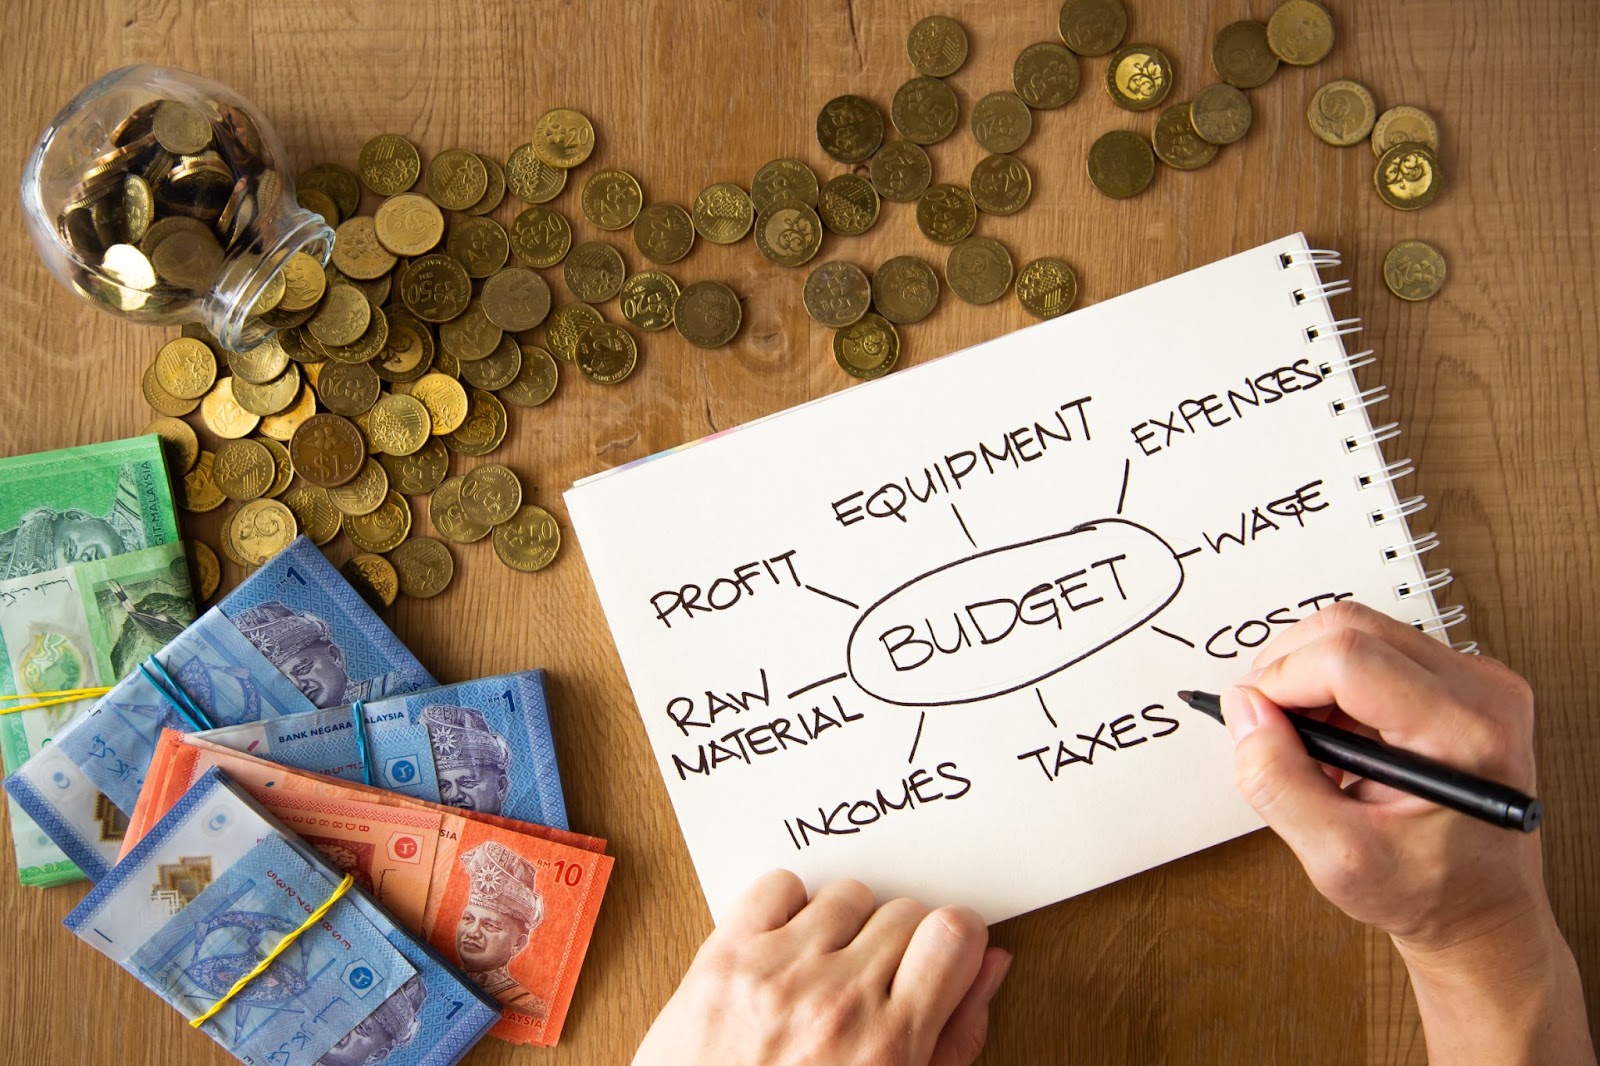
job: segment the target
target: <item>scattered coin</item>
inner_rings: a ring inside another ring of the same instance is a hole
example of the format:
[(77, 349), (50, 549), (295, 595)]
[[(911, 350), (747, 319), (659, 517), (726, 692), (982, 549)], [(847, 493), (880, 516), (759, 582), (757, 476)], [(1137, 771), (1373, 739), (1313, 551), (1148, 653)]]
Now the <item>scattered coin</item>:
[(179, 505), (191, 513), (202, 513), (214, 510), (225, 502), (226, 497), (216, 485), (212, 472), (214, 453), (203, 449), (199, 454), (195, 465), (182, 479), (179, 496)]
[(1437, 153), (1439, 146), (1439, 129), (1434, 119), (1422, 109), (1407, 105), (1403, 105), (1387, 109), (1374, 123), (1371, 139), (1374, 155), (1379, 157), (1399, 143), (1413, 143), (1422, 144)]
[[(432, 431), (435, 435), (444, 436), (453, 432), (461, 426), (467, 415), (467, 395), (460, 383), (451, 377), (439, 372), (432, 372), (419, 379), (412, 385), (411, 396), (422, 403), (428, 411), (432, 424)], [(297, 460), (297, 470), (301, 466)]]
[(1313, 95), (1307, 109), (1307, 120), (1314, 134), (1325, 143), (1340, 147), (1352, 145), (1368, 138), (1372, 131), (1377, 117), (1377, 109), (1371, 93), (1362, 85), (1349, 79), (1338, 79), (1322, 85)]
[(433, 492), (446, 476), (449, 464), (449, 451), (438, 437), (430, 437), (424, 445), (411, 454), (383, 453), (378, 458), (388, 476), (391, 488), (404, 495), (411, 496)]
[(524, 572), (541, 570), (549, 565), (558, 553), (560, 542), (560, 529), (553, 516), (537, 505), (524, 504), (510, 520), (495, 527), (493, 533), (493, 544), (496, 555), (508, 568)]
[(1031, 108), (1038, 110), (1055, 109), (1065, 105), (1076, 95), (1080, 84), (1080, 71), (1077, 57), (1063, 45), (1053, 42), (1040, 42), (1024, 48), (1019, 54), (1013, 66), (1012, 79), (1016, 94)]
[(549, 350), (555, 357), (570, 363), (576, 362), (577, 341), (580, 335), (591, 326), (603, 321), (602, 315), (586, 303), (568, 303), (557, 307), (549, 316), (546, 325), (546, 339)]
[(385, 468), (373, 458), (368, 457), (364, 461), (357, 475), (342, 485), (327, 489), (329, 499), (336, 509), (345, 515), (362, 515), (370, 513), (380, 505), (389, 491), (388, 477)]
[(288, 445), (295, 471), (313, 485), (329, 488), (344, 484), (360, 472), (366, 453), (364, 440), (359, 429), (347, 419), (333, 414), (316, 414), (305, 420), (295, 432)]
[(151, 421), (140, 431), (140, 435), (156, 434), (161, 438), (164, 452), (170, 475), (176, 478), (188, 473), (198, 460), (200, 449), (198, 438), (193, 428), (178, 418), (164, 416)]
[(1058, 23), (1059, 33), (1064, 43), (1074, 52), (1082, 56), (1097, 56), (1107, 54), (1120, 43), (1126, 33), (1127, 17), (1121, 0), (1067, 0), (1061, 7)]
[(1108, 93), (1116, 105), (1130, 111), (1146, 111), (1159, 106), (1170, 91), (1173, 79), (1173, 67), (1164, 52), (1152, 45), (1134, 44), (1121, 48), (1111, 57), (1106, 69), (1105, 82)]
[[(495, 220), (485, 217), (470, 217), (458, 223), (451, 231), (446, 247), (447, 254), (460, 262), (470, 277), (477, 279), (489, 278), (504, 266), (511, 248), (510, 238), (504, 228)], [(421, 249), (426, 252), (433, 246)]]
[(504, 330), (518, 332), (534, 328), (546, 319), (551, 306), (551, 295), (549, 287), (542, 276), (529, 269), (514, 267), (498, 271), (484, 282), (480, 296), (483, 312), (490, 322)]
[(954, 244), (970, 234), (976, 223), (976, 207), (969, 191), (954, 184), (938, 184), (930, 187), (917, 202), (916, 221), (921, 232), (931, 240), (943, 244)]
[(196, 539), (186, 538), (184, 542), (189, 566), (192, 587), (196, 603), (203, 603), (209, 600), (216, 592), (220, 582), (220, 565), (216, 555), (208, 545)]
[(620, 290), (626, 275), (626, 267), (621, 255), (615, 247), (603, 241), (588, 241), (575, 246), (567, 256), (563, 266), (563, 276), (569, 290), (581, 301), (592, 304), (605, 302), (615, 296)]
[(595, 144), (595, 130), (589, 119), (580, 112), (565, 108), (557, 108), (546, 112), (536, 123), (532, 142), (533, 152), (546, 165), (564, 170), (577, 166), (586, 160), (592, 152)]
[(1009, 215), (1019, 211), (1028, 201), (1032, 188), (1031, 174), (1024, 163), (1010, 155), (989, 155), (975, 165), (970, 177), (971, 194), (976, 208), (990, 214)]
[(269, 499), (259, 499), (246, 503), (234, 512), (226, 526), (226, 540), (234, 555), (247, 566), (260, 566), (287, 547), (298, 534), (298, 525), (292, 512), (280, 501)]
[[(421, 173), (420, 155), (415, 147), (405, 137), (395, 134), (384, 134), (373, 138), (365, 144), (359, 153), (357, 171), (363, 184), (380, 196), (392, 196), (407, 191), (416, 183)], [(348, 209), (340, 209), (343, 215), (348, 216), (354, 213), (357, 205), (353, 202)]]
[(491, 527), (512, 518), (522, 503), (522, 485), (515, 473), (503, 465), (492, 463), (475, 467), (463, 478), (460, 488), (461, 505), (466, 515), (474, 521)]
[(959, 23), (949, 17), (935, 15), (922, 18), (913, 27), (908, 36), (906, 47), (907, 55), (915, 69), (925, 75), (938, 78), (948, 77), (960, 69), (967, 57), (969, 46), (967, 35)]
[(204, 342), (193, 338), (179, 337), (165, 343), (157, 354), (154, 366), (157, 381), (168, 394), (182, 400), (198, 399), (206, 395), (216, 381), (217, 365), (214, 353)]
[(893, 325), (879, 314), (867, 313), (859, 321), (836, 332), (832, 341), (837, 365), (856, 378), (869, 379), (885, 376), (894, 366), (899, 355), (899, 337)]
[(546, 268), (556, 265), (566, 256), (571, 244), (571, 230), (567, 218), (556, 210), (538, 204), (521, 212), (513, 222), (509, 238), (510, 248), (517, 258), (534, 267)]
[(1032, 117), (1030, 109), (1020, 96), (1011, 92), (994, 92), (982, 97), (974, 107), (971, 120), (971, 130), (979, 145), (992, 154), (1007, 154), (1017, 151), (1025, 144), (1032, 131)]
[(768, 162), (757, 171), (751, 185), (750, 196), (754, 210), (758, 214), (785, 203), (797, 203), (815, 207), (819, 203), (820, 189), (816, 175), (804, 161), (791, 158), (780, 158)]
[(624, 318), (636, 328), (651, 332), (665, 329), (672, 324), (674, 305), (681, 291), (674, 279), (661, 271), (643, 271), (632, 275), (625, 281), (619, 297), (620, 308)]
[(695, 228), (691, 214), (677, 204), (664, 202), (649, 205), (643, 209), (632, 227), (632, 235), (636, 248), (650, 261), (663, 265), (676, 262), (686, 256), (693, 246)]
[(399, 591), (412, 598), (429, 598), (437, 595), (449, 586), (454, 574), (454, 560), (448, 548), (443, 542), (430, 537), (420, 536), (408, 540), (398, 546), (390, 556), (396, 573)]
[(541, 204), (550, 201), (564, 189), (567, 178), (567, 169), (552, 166), (543, 161), (534, 150), (532, 143), (519, 146), (509, 157), (505, 170), (506, 183), (513, 195), (530, 204)]
[(1030, 313), (1041, 319), (1053, 318), (1067, 312), (1075, 302), (1078, 286), (1075, 274), (1070, 266), (1059, 258), (1041, 257), (1027, 264), (1017, 276), (1015, 289), (1019, 303)]
[[(926, 318), (937, 305), (940, 292), (938, 278), (931, 265), (918, 256), (906, 255), (892, 258), (879, 267), (871, 279), (872, 303), (882, 318), (894, 323), (911, 324)], [(877, 316), (867, 315), (863, 318), (872, 318)]]
[(1151, 144), (1135, 132), (1124, 130), (1114, 130), (1102, 135), (1091, 146), (1088, 157), (1088, 173), (1093, 184), (1105, 195), (1115, 198), (1128, 198), (1136, 195), (1147, 187), (1154, 176), (1155, 158)]
[(822, 223), (815, 210), (802, 204), (785, 204), (771, 210), (757, 219), (755, 229), (757, 247), (766, 258), (777, 264), (790, 267), (802, 265), (813, 257), (821, 245), (823, 229)]
[(1405, 240), (1394, 245), (1385, 257), (1383, 268), (1386, 285), (1396, 296), (1409, 301), (1418, 301), (1430, 298), (1440, 290), (1446, 275), (1446, 263), (1441, 253), (1431, 245), (1421, 240)]
[(406, 540), (411, 530), (411, 514), (407, 501), (392, 489), (379, 507), (365, 515), (343, 515), (339, 523), (346, 535), (358, 549), (381, 554), (391, 552)]
[(431, 159), (426, 169), (425, 176), (428, 197), (441, 207), (461, 211), (471, 208), (484, 196), (488, 186), (488, 172), (482, 160), (473, 152), (459, 148), (440, 152)]
[(263, 497), (275, 479), (276, 467), (271, 454), (262, 444), (250, 439), (224, 440), (213, 455), (212, 475), (218, 489), (229, 499), (237, 501), (249, 501)]
[(849, 164), (862, 162), (870, 158), (882, 143), (884, 128), (883, 115), (871, 101), (856, 95), (843, 95), (830, 100), (819, 112), (816, 125), (818, 141), (824, 151), (838, 161)]
[(393, 605), (399, 591), (399, 582), (395, 567), (385, 557), (369, 552), (361, 552), (348, 559), (340, 567), (340, 572), (355, 590), (374, 608), (385, 608)]
[(1274, 54), (1283, 61), (1298, 66), (1311, 65), (1323, 59), (1332, 49), (1335, 36), (1332, 18), (1328, 10), (1312, 0), (1285, 0), (1274, 11), (1267, 24), (1267, 41)]
[(931, 161), (922, 147), (910, 141), (897, 141), (887, 145), (873, 157), (870, 168), (870, 180), (882, 199), (894, 202), (912, 202), (919, 198), (931, 183), (932, 175)]
[(632, 374), (637, 364), (637, 346), (631, 334), (623, 327), (609, 323), (601, 323), (589, 327), (579, 338), (576, 350), (576, 362), (583, 374), (591, 380), (601, 384), (618, 384)]
[(1224, 145), (1237, 142), (1249, 131), (1253, 118), (1253, 113), (1246, 95), (1234, 86), (1224, 83), (1216, 83), (1208, 86), (1197, 94), (1190, 106), (1190, 120), (1197, 134), (1214, 145)]
[(946, 280), (952, 290), (965, 301), (974, 304), (987, 304), (1001, 297), (1009, 287), (1013, 276), (1014, 266), (1010, 254), (999, 242), (989, 237), (971, 236), (952, 247), (946, 263)]
[(959, 107), (954, 91), (940, 78), (923, 76), (908, 80), (896, 91), (891, 104), (891, 120), (896, 130), (907, 140), (923, 145), (933, 144), (946, 138), (954, 129), (959, 117)]
[(466, 310), (471, 298), (471, 278), (460, 263), (447, 255), (433, 253), (414, 260), (405, 268), (400, 280), (399, 294), (406, 307), (418, 318), (428, 322), (440, 323), (448, 321)]
[(737, 295), (725, 284), (714, 281), (701, 281), (683, 288), (674, 306), (674, 326), (685, 339), (701, 348), (715, 348), (726, 344), (736, 335), (742, 320), (742, 309)]
[(809, 315), (820, 324), (834, 328), (843, 328), (859, 320), (870, 308), (872, 296), (871, 283), (864, 271), (852, 262), (833, 260), (822, 264), (811, 271), (804, 286), (804, 302)]
[(754, 211), (752, 201), (742, 188), (731, 183), (718, 183), (708, 187), (700, 193), (695, 202), (692, 215), (695, 230), (702, 238), (717, 244), (732, 244), (743, 238), (753, 225)]
[(1180, 170), (1193, 170), (1204, 166), (1214, 159), (1218, 151), (1218, 146), (1200, 137), (1192, 124), (1190, 103), (1185, 102), (1171, 105), (1163, 110), (1157, 120), (1153, 136), (1155, 154), (1166, 164)]
[(337, 535), (340, 529), (341, 515), (328, 498), (327, 490), (319, 486), (307, 483), (292, 486), (282, 497), (281, 501), (295, 517), (300, 528), (311, 541), (320, 546), (325, 545)]
[(446, 538), (457, 543), (473, 543), (488, 536), (492, 528), (491, 523), (474, 519), (468, 515), (462, 505), (461, 494), (465, 479), (462, 475), (445, 479), (431, 494), (429, 502), (429, 518), (435, 529)]
[(1433, 150), (1422, 144), (1403, 142), (1391, 148), (1380, 157), (1374, 173), (1374, 182), (1380, 197), (1386, 204), (1398, 210), (1417, 210), (1432, 203), (1439, 193), (1441, 176), (1436, 155)]
[(581, 196), (581, 206), (586, 218), (599, 229), (618, 230), (628, 227), (636, 219), (643, 205), (643, 193), (637, 179), (625, 171), (614, 169), (606, 169), (596, 173), (585, 183)]
[(1220, 30), (1212, 46), (1211, 60), (1214, 71), (1223, 82), (1239, 89), (1254, 88), (1266, 83), (1276, 72), (1280, 61), (1268, 44), (1266, 23), (1248, 19), (1231, 23)]
[(255, 431), (262, 417), (243, 409), (233, 397), (233, 378), (221, 378), (201, 402), (200, 407), (202, 421), (210, 432), (219, 438), (235, 439), (244, 437)]

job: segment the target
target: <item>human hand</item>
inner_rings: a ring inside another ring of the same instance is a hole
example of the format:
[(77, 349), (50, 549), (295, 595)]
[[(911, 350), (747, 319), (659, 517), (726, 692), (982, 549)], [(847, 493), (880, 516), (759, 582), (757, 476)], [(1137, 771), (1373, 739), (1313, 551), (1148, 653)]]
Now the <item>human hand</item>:
[(999, 947), (987, 947), (987, 929), (978, 914), (966, 908), (931, 909), (911, 899), (894, 899), (877, 908), (872, 892), (857, 881), (839, 881), (823, 887), (810, 902), (799, 878), (778, 869), (761, 877), (701, 948), (682, 983), (649, 1030), (633, 1061), (633, 1066), (677, 1066), (684, 1063), (716, 1063), (720, 1066), (798, 1066), (804, 1064), (895, 1066), (967, 1066), (976, 1058), (986, 1038), (988, 1009), (1012, 957)]

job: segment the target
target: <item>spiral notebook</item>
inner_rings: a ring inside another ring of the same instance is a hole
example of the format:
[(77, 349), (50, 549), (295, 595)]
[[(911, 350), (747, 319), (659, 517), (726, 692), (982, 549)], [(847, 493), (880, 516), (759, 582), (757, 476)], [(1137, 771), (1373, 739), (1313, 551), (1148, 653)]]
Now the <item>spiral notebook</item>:
[(1351, 597), (1443, 638), (1463, 612), (1434, 603), (1449, 571), (1424, 571), (1419, 557), (1437, 542), (1406, 527), (1423, 502), (1395, 491), (1412, 467), (1381, 452), (1400, 427), (1371, 417), (1385, 391), (1359, 387), (1351, 371), (1375, 359), (1346, 345), (1360, 323), (1332, 312), (1339, 258), (1294, 235), (1044, 323), (580, 482), (567, 493), (568, 508), (712, 914), (719, 919), (761, 871), (786, 866), (814, 887), (838, 876), (862, 879), (879, 894), (974, 906), (992, 922), (1083, 892), (1260, 827), (1234, 790), (1228, 734), (1176, 700), (1178, 688), (1220, 689), (1241, 675), (1264, 642), (1306, 614)]

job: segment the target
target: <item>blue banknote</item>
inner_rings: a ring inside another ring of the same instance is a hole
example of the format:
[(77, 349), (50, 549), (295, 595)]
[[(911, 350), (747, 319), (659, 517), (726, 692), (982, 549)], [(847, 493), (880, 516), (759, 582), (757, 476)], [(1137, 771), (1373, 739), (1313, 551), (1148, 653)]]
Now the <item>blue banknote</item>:
[(162, 669), (130, 672), (86, 714), (71, 723), (5, 781), (5, 787), (35, 822), (91, 880), (99, 880), (120, 849), (122, 815), (132, 812), (161, 728), (185, 731), (268, 719), (433, 687), (434, 680), (307, 538), (299, 537), (153, 657)]
[(207, 740), (288, 766), (373, 785), (429, 801), (565, 829), (568, 823), (550, 728), (542, 669), (468, 681), (361, 704), (365, 748), (352, 705), (230, 726), (202, 733)]

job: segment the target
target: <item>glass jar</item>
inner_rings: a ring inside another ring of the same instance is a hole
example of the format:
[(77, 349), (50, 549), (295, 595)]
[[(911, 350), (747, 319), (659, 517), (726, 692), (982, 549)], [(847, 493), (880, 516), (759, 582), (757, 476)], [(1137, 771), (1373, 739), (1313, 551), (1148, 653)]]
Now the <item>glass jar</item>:
[(223, 86), (184, 71), (137, 65), (114, 71), (87, 87), (57, 115), (30, 153), (21, 186), (24, 215), (32, 240), (56, 279), (96, 306), (135, 321), (156, 324), (201, 323), (230, 351), (253, 348), (283, 324), (273, 310), (284, 289), (283, 265), (300, 251), (326, 265), (335, 235), (322, 216), (299, 207), (279, 137), (247, 101)]

